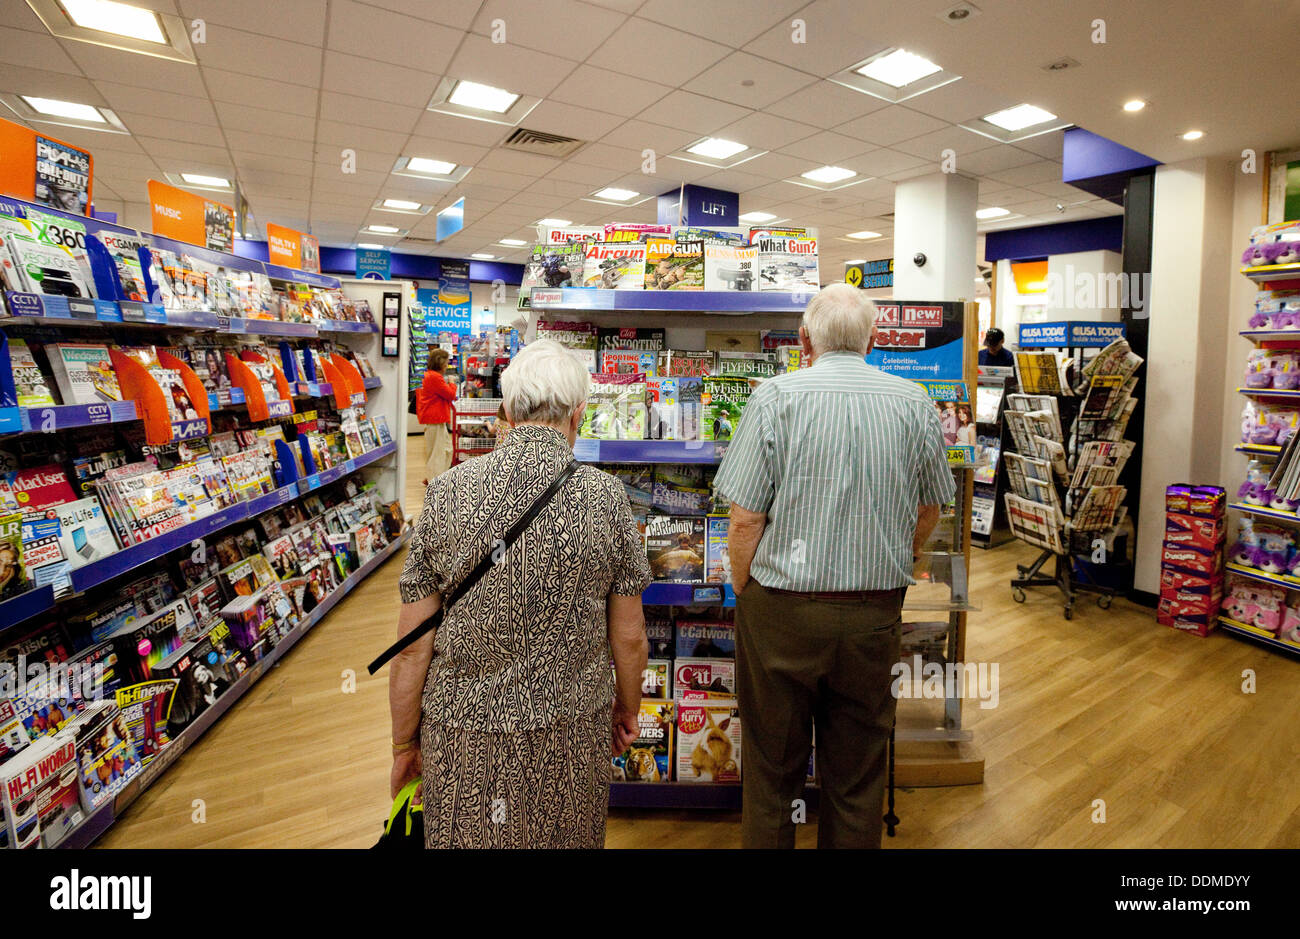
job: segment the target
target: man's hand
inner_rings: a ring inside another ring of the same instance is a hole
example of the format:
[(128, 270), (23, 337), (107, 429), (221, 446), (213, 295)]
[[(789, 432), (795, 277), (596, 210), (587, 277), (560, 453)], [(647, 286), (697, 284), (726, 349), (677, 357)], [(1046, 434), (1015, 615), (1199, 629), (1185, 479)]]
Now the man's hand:
[(613, 708), (612, 723), (611, 754), (617, 756), (625, 752), (639, 736), (638, 716), (636, 712), (626, 710), (615, 701)]

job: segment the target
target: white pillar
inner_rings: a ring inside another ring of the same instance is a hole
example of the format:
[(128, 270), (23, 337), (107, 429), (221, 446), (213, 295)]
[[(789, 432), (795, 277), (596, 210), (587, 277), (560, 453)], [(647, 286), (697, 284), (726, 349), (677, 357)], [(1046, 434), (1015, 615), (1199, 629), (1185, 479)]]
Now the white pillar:
[[(935, 174), (899, 182), (895, 190), (894, 246), (895, 254), (894, 296), (904, 300), (965, 300), (973, 298), (976, 269), (976, 234), (977, 180), (954, 174)], [(926, 255), (925, 265), (918, 267), (912, 260), (918, 253)]]

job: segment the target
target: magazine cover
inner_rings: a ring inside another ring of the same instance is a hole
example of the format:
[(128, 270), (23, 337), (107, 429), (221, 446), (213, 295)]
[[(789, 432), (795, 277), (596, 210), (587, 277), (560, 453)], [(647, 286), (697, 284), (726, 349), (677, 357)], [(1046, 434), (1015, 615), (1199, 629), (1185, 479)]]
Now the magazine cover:
[(706, 554), (705, 581), (712, 583), (731, 583), (731, 573), (728, 549), (729, 515), (710, 515), (706, 522)]
[(20, 511), (26, 514), (41, 512), (75, 500), (76, 496), (72, 489), (65, 472), (59, 465), (53, 463), (15, 471), (7, 474), (7, 480), (17, 502)]
[(581, 437), (608, 440), (645, 439), (647, 422), (646, 400), (646, 378), (644, 374), (601, 374), (593, 375), (592, 385), (580, 431)]
[(640, 374), (653, 376), (656, 362), (656, 353), (652, 351), (636, 351), (612, 349), (600, 350), (600, 372), (607, 374)]
[(677, 582), (702, 582), (704, 569), (704, 518), (700, 517), (651, 514), (646, 519), (646, 549), (652, 574), (656, 581)]
[(676, 242), (670, 239), (658, 238), (646, 241), (645, 290), (702, 290), (704, 286), (704, 242)]
[(652, 607), (647, 607), (645, 616), (646, 632), (649, 643), (649, 657), (653, 659), (671, 658), (674, 651), (674, 633), (672, 620), (669, 615), (652, 613)]
[(603, 289), (644, 289), (646, 246), (642, 243), (618, 243), (592, 242), (586, 244), (582, 286)]
[(644, 698), (655, 698), (667, 700), (671, 698), (670, 688), (672, 669), (672, 662), (668, 659), (652, 659), (647, 659), (647, 664), (642, 674), (642, 686), (641, 693)]
[(140, 258), (140, 248), (147, 248), (146, 242), (138, 236), (102, 230), (92, 235), (103, 244), (114, 262), (119, 286), (123, 299), (142, 302), (150, 302), (143, 269)]
[(544, 227), (540, 229), (543, 235), (541, 239), (542, 243), (553, 245), (566, 244), (572, 242), (582, 242), (599, 241), (603, 239), (604, 226), (573, 226), (571, 227)]
[(679, 439), (689, 441), (701, 439), (703, 378), (696, 376), (684, 376), (674, 379), (677, 383)]
[[(734, 623), (710, 620), (677, 620), (674, 652), (679, 659), (734, 659), (736, 654), (736, 628)], [(708, 687), (713, 682), (711, 677), (703, 686), (689, 689), (685, 686), (677, 690), (720, 690)], [(698, 679), (703, 672), (694, 671), (688, 673), (693, 679)]]
[(710, 487), (706, 482), (682, 481), (656, 473), (652, 490), (651, 506), (654, 511), (672, 515), (704, 516), (711, 510), (712, 498)]
[(734, 699), (695, 700), (679, 698), (675, 702), (677, 714), (675, 772), (677, 782), (735, 782), (741, 779), (741, 725), (739, 711)]
[(649, 407), (648, 439), (678, 440), (683, 439), (681, 427), (681, 411), (678, 398), (679, 379), (671, 378), (648, 377), (647, 382), (647, 392)]
[(35, 202), (66, 212), (83, 216), (87, 214), (91, 172), (91, 157), (87, 152), (44, 137), (38, 134), (35, 139), (36, 171), (34, 194)]
[(610, 243), (619, 242), (647, 242), (652, 239), (670, 238), (672, 233), (672, 227), (668, 225), (647, 223), (612, 223), (604, 226), (603, 233), (603, 240)]
[(675, 241), (702, 241), (706, 246), (717, 245), (747, 246), (749, 240), (746, 227), (726, 227), (706, 228), (690, 226), (673, 226), (673, 236)]
[(750, 380), (744, 378), (710, 376), (703, 379), (701, 396), (702, 402), (701, 440), (729, 441), (733, 436), (751, 392)]
[(546, 288), (579, 287), (583, 285), (585, 261), (585, 245), (581, 240), (559, 244), (536, 245), (533, 249), (521, 287), (541, 286)]
[(594, 373), (597, 369), (597, 346), (598, 336), (596, 327), (590, 323), (580, 322), (540, 322), (537, 326), (537, 338), (552, 339), (577, 352), (589, 371)]
[(728, 244), (704, 243), (704, 289), (711, 291), (731, 291), (748, 292), (757, 289), (756, 274), (758, 251), (756, 247), (744, 247)]
[(115, 700), (121, 711), (133, 747), (142, 765), (146, 765), (171, 741), (166, 729), (166, 712), (174, 691), (176, 683), (174, 679), (156, 679), (119, 688), (115, 693)]
[(817, 291), (820, 287), (816, 238), (805, 237), (771, 236), (758, 238), (755, 244), (758, 250), (759, 289), (763, 291)]
[(80, 807), (76, 745), (71, 736), (35, 741), (0, 769), (0, 787), (3, 791), (4, 811), (9, 845), (16, 848), (33, 847), (54, 848), (84, 817)]
[(773, 377), (782, 371), (778, 367), (775, 353), (765, 352), (749, 352), (723, 351), (718, 353), (717, 369), (716, 374), (722, 376), (762, 379)]
[(106, 346), (102, 344), (84, 343), (55, 343), (46, 347), (52, 374), (59, 388), (62, 400), (68, 404), (91, 404), (121, 400), (120, 387)]
[[(62, 220), (32, 208), (24, 220), (0, 214), (0, 235), (12, 263), (6, 264), (6, 282), (12, 282), (18, 291), (78, 298), (94, 298), (90, 268), (84, 247), (85, 233), (83, 224), (70, 220)], [(74, 245), (70, 248), (63, 240), (64, 233)]]
[(31, 350), (25, 341), (19, 338), (10, 338), (8, 342), (11, 370), (15, 388), (16, 402), (19, 407), (39, 407), (52, 405), (56, 403), (52, 394), (53, 383), (47, 378), (38, 365)]
[(666, 350), (659, 353), (656, 374), (663, 377), (701, 377), (713, 374), (716, 363), (716, 354), (712, 351), (690, 351)]
[(598, 327), (598, 349), (603, 350), (616, 350), (659, 353), (666, 348), (666, 330), (661, 327)]
[(90, 702), (85, 710), (68, 727), (75, 740), (80, 763), (81, 803), (86, 812), (95, 810), (113, 798), (126, 784), (140, 772), (141, 764), (133, 748), (126, 719), (114, 700)]
[[(674, 661), (673, 678), (673, 694), (678, 697), (687, 692), (701, 692), (720, 697), (733, 696), (735, 691), (734, 629), (730, 635), (731, 657), (692, 657), (679, 655)], [(684, 644), (681, 638), (683, 623), (678, 623), (678, 648), (692, 644), (689, 639)], [(697, 642), (707, 649), (719, 641), (725, 643), (723, 636), (717, 639)]]
[(626, 752), (613, 758), (613, 780), (619, 782), (665, 782), (671, 779), (671, 762), (673, 758), (674, 714), (674, 704), (669, 701), (648, 701), (642, 700), (638, 717), (639, 735)]
[(74, 569), (85, 564), (116, 552), (118, 548), (98, 499), (89, 497), (62, 504), (57, 507), (61, 541), (65, 555)]

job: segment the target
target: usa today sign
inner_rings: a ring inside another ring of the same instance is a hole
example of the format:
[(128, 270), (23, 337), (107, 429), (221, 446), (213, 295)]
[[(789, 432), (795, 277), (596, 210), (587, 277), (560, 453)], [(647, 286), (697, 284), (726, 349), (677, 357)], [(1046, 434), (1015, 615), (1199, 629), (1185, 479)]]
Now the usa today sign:
[(1126, 331), (1123, 323), (1107, 323), (1070, 321), (1066, 322), (1019, 324), (1018, 347), (1023, 348), (1081, 347), (1103, 347), (1118, 339), (1125, 338)]

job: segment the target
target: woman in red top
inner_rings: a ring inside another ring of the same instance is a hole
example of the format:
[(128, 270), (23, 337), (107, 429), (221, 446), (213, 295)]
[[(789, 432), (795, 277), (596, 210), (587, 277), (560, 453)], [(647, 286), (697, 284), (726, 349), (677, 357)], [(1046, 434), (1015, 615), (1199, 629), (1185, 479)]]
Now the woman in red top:
[(451, 413), (451, 404), (456, 398), (456, 389), (444, 377), (449, 357), (445, 349), (435, 348), (429, 351), (427, 370), (416, 398), (417, 419), (426, 426), (425, 433), (426, 448), (428, 453), (425, 484), (449, 468), (453, 457), (450, 429)]

